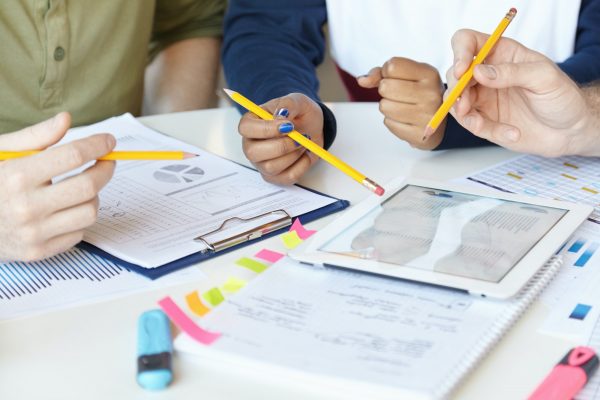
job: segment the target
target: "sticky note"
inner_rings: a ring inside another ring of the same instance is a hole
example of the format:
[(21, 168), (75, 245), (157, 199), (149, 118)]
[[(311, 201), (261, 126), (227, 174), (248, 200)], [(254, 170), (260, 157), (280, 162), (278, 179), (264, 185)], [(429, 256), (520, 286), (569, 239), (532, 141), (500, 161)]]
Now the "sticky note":
[(215, 287), (211, 289), (202, 294), (203, 299), (207, 301), (211, 306), (215, 307), (219, 305), (220, 303), (224, 301), (224, 297), (219, 288)]
[(273, 263), (277, 262), (278, 261), (285, 256), (284, 255), (284, 254), (266, 249), (262, 249), (262, 250), (255, 254), (255, 257), (268, 262)]
[(236, 264), (246, 268), (258, 274), (263, 272), (264, 270), (268, 268), (268, 266), (260, 262), (247, 257), (244, 257), (236, 261)]
[(295, 248), (303, 242), (303, 240), (299, 237), (297, 232), (295, 231), (290, 231), (280, 236), (282, 237), (281, 238), (285, 247), (290, 250)]
[(247, 282), (245, 280), (235, 277), (232, 276), (228, 278), (228, 280), (222, 285), (222, 290), (229, 293), (234, 293), (238, 291), (245, 286)]
[(302, 224), (299, 218), (296, 218), (291, 227), (290, 226), (290, 231), (296, 231), (300, 239), (305, 240), (307, 239), (315, 233), (316, 233), (316, 230), (307, 230)]
[(207, 345), (211, 344), (220, 337), (221, 333), (216, 333), (204, 330), (200, 327), (182, 311), (170, 297), (165, 297), (158, 302), (158, 304), (176, 326), (195, 340), (200, 343)]
[(208, 313), (211, 310), (201, 302), (198, 292), (195, 291), (186, 295), (186, 301), (189, 307), (192, 311), (196, 315), (201, 317)]

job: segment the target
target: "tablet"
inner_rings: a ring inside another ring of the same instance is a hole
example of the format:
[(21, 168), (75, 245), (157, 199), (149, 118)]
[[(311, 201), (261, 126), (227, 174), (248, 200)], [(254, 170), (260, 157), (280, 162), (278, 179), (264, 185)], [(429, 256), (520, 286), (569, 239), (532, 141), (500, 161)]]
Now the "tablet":
[(372, 196), (352, 208), (291, 253), (292, 258), (306, 263), (338, 267), (465, 290), (473, 294), (502, 298), (509, 298), (516, 294), (532, 277), (560, 248), (593, 210), (590, 206), (524, 196), (459, 185), (411, 179), (405, 181), (397, 180), (388, 185), (387, 194), (382, 197)]

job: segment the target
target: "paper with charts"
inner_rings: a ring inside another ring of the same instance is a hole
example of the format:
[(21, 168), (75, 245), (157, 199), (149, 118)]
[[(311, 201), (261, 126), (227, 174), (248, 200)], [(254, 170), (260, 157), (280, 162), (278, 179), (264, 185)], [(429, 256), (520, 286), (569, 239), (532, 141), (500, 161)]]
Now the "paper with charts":
[(510, 192), (586, 204), (593, 206), (595, 210), (589, 219), (600, 224), (600, 159), (596, 158), (575, 156), (555, 158), (546, 158), (538, 156), (524, 155), (507, 161), (471, 175), (466, 179), (497, 189)]
[(12, 262), (0, 263), (0, 321), (20, 317), (28, 316), (81, 305), (117, 297), (136, 292), (161, 288), (179, 283), (202, 279), (206, 276), (197, 268), (188, 268), (153, 281), (116, 264), (83, 250), (75, 248), (45, 260), (33, 262)]
[(247, 285), (244, 289), (202, 318), (202, 327), (222, 335), (209, 346), (201, 345), (183, 333), (176, 339), (175, 348), (180, 352), (194, 354), (205, 360), (217, 359), (221, 362), (255, 363), (250, 367), (276, 377), (277, 368), (294, 368), (293, 380), (300, 381), (308, 374), (322, 385), (337, 381), (345, 388), (351, 381), (355, 386), (368, 385), (369, 398), (377, 398), (374, 391), (378, 389), (443, 395), (468, 371), (487, 348), (501, 334), (517, 307), (522, 307), (518, 300), (502, 302), (477, 298), (462, 292), (342, 270), (318, 268), (301, 264), (286, 258), (274, 265)]
[(156, 267), (205, 249), (205, 245), (192, 239), (218, 228), (223, 221), (231, 217), (253, 217), (269, 211), (284, 209), (293, 217), (330, 204), (336, 200), (296, 187), (282, 187), (266, 183), (257, 172), (147, 128), (130, 115), (126, 114), (83, 128), (74, 129), (68, 133), (67, 140), (72, 140), (99, 132), (109, 132), (117, 137), (117, 150), (180, 150), (198, 154), (199, 157), (178, 161), (119, 161), (113, 178), (100, 194), (99, 216), (97, 223), (86, 231), (84, 240), (126, 261), (148, 268)]
[(529, 155), (517, 157), (462, 178), (459, 182), (481, 184), (495, 189), (534, 196), (560, 199), (592, 205), (596, 211), (577, 230), (561, 250), (564, 262), (558, 274), (545, 291), (540, 295), (540, 301), (550, 310), (540, 329), (542, 333), (563, 337), (573, 341), (585, 343), (590, 337), (600, 315), (600, 227), (599, 213), (600, 201), (600, 159), (573, 156), (550, 159)]

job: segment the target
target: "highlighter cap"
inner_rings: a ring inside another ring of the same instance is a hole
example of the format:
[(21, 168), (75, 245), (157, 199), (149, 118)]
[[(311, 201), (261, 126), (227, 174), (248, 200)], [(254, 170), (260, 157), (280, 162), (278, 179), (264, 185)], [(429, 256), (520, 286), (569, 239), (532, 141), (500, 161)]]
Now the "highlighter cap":
[(169, 319), (163, 311), (158, 309), (145, 312), (140, 316), (138, 321), (137, 376), (137, 382), (144, 388), (150, 390), (160, 390), (166, 388), (173, 379), (171, 355), (172, 355), (172, 343)]

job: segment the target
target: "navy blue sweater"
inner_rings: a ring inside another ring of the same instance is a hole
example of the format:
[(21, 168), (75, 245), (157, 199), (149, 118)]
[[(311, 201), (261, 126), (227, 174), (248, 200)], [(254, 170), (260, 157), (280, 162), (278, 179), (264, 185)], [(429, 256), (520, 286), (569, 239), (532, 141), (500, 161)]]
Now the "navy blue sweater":
[[(316, 67), (324, 60), (325, 42), (322, 28), (327, 20), (326, 0), (229, 0), (229, 6), (225, 19), (225, 29), (222, 57), (226, 78), (230, 87), (244, 94), (260, 104), (274, 98), (294, 92), (302, 93), (318, 102), (323, 111), (325, 119), (324, 132), (326, 149), (332, 144), (336, 133), (335, 118), (330, 110), (320, 102), (318, 95), (319, 84), (316, 74)], [(577, 30), (574, 54), (559, 66), (576, 81), (581, 84), (600, 79), (600, 0), (582, 0)], [(473, 147), (490, 143), (475, 136), (460, 126), (454, 118), (449, 116), (443, 141), (437, 149)]]

